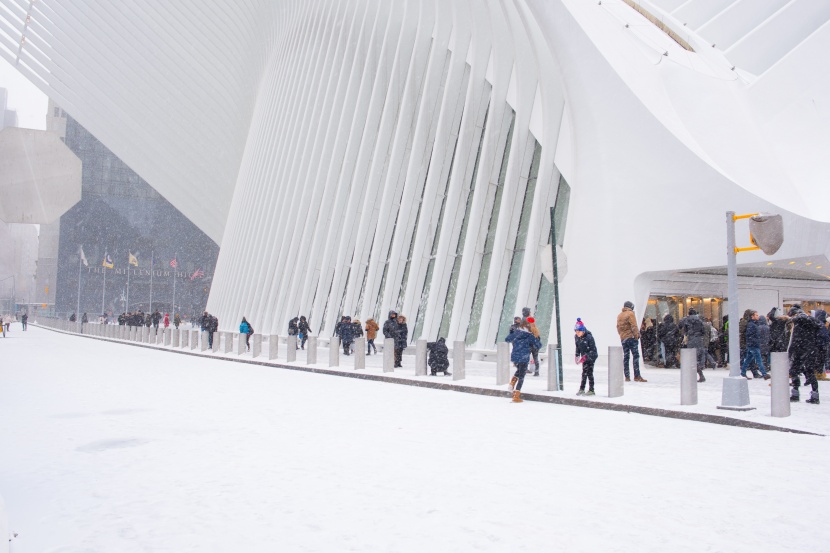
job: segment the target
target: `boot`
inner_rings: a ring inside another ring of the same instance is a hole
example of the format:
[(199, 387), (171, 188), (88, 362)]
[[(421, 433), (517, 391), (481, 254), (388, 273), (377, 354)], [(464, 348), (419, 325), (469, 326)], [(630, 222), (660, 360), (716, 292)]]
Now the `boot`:
[(444, 371), (444, 375), (447, 376), (452, 376), (452, 373), (448, 371)]
[(792, 388), (791, 392), (790, 401), (793, 402), (798, 402), (800, 401), (800, 397), (799, 390), (798, 388)]
[(760, 372), (757, 369), (752, 371), (753, 377), (758, 379), (762, 378), (762, 376)]
[(825, 381), (830, 380), (825, 372), (824, 372), (816, 375), (816, 379), (819, 380)]
[(819, 392), (817, 391), (811, 391), (810, 398), (805, 402), (807, 403), (816, 404), (816, 405), (820, 404), (819, 397)]
[(701, 383), (706, 381), (705, 377), (704, 377), (702, 369), (697, 369), (697, 373), (699, 377), (698, 379), (698, 383)]
[(520, 396), (521, 392), (518, 390), (513, 390), (512, 402), (517, 403), (523, 402), (523, 401)]
[(585, 394), (587, 396), (594, 396), (596, 395), (594, 390), (592, 389)]
[(646, 382), (648, 381), (641, 376), (636, 376), (634, 379), (635, 382)]
[(513, 391), (518, 381), (518, 378), (515, 376), (513, 376), (510, 381), (510, 382), (509, 386), (511, 391)]
[(586, 394), (585, 393), (584, 389), (579, 389), (576, 395), (578, 396), (582, 396)]

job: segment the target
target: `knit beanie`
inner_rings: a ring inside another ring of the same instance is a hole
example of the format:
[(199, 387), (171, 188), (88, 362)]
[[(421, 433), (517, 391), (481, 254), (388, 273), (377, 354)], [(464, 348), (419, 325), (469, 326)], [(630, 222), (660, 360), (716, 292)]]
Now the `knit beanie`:
[(574, 328), (575, 331), (586, 331), (586, 328), (584, 324), (581, 319), (582, 318), (578, 318)]

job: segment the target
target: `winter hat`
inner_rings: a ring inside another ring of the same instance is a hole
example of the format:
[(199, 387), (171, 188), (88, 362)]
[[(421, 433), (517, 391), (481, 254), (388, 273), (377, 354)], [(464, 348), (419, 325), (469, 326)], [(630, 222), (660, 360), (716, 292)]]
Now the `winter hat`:
[(796, 304), (789, 309), (788, 315), (791, 317), (802, 311), (802, 309), (800, 305)]
[(689, 315), (697, 315), (697, 311), (693, 308), (692, 307), (689, 311)]
[(582, 318), (578, 318), (574, 328), (575, 331), (586, 331), (586, 328), (584, 324), (581, 319)]
[(634, 305), (631, 301), (627, 301), (623, 304), (625, 308), (634, 309)]
[(531, 312), (530, 308), (529, 307), (525, 307), (523, 308), (522, 309), (522, 315), (524, 318), (528, 318), (530, 316)]

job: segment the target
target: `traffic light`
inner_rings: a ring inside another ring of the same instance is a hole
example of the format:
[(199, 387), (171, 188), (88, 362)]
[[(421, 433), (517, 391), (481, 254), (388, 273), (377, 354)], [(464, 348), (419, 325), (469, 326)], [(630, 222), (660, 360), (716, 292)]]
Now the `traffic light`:
[(767, 214), (761, 213), (751, 217), (749, 221), (750, 239), (752, 243), (760, 248), (766, 255), (772, 255), (776, 253), (782, 245), (784, 237), (782, 216), (777, 214)]

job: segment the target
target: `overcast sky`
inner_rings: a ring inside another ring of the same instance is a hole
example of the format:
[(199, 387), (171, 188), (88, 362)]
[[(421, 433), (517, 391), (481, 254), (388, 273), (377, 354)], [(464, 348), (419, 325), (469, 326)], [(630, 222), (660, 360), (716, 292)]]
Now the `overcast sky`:
[(6, 61), (0, 57), (0, 88), (8, 89), (8, 102), (7, 109), (17, 110), (20, 128), (27, 128), (45, 130), (45, 122), (48, 100), (46, 96)]

